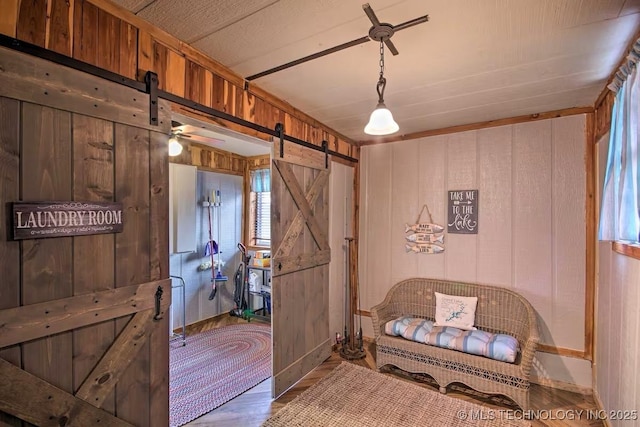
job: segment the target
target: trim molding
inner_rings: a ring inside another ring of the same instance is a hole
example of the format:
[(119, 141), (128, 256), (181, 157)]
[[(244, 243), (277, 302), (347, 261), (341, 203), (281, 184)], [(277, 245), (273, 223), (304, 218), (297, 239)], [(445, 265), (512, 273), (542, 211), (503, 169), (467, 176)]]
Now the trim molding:
[[(600, 411), (606, 411), (598, 393), (596, 388), (594, 387), (593, 391), (593, 395), (594, 401), (599, 412)], [(602, 420), (605, 426), (606, 427), (611, 427), (611, 425), (610, 421), (607, 416), (607, 418), (606, 418)]]
[(596, 155), (597, 145), (595, 139), (595, 113), (588, 113), (586, 117), (585, 130), (585, 170), (586, 174), (585, 203), (585, 282), (584, 349), (584, 359), (593, 360), (594, 346), (595, 322), (594, 318), (595, 314), (596, 275), (597, 261), (596, 255), (597, 243), (596, 183), (597, 179), (596, 168)]
[(551, 354), (567, 357), (577, 358), (580, 359), (591, 360), (586, 352), (586, 351), (571, 349), (545, 344), (538, 344), (536, 351)]
[(575, 384), (568, 383), (547, 378), (543, 378), (537, 377), (532, 375), (530, 380), (532, 384), (533, 383), (543, 386), (572, 392), (580, 394), (589, 396), (595, 394), (592, 388)]
[(640, 260), (640, 245), (636, 245), (628, 244), (620, 242), (612, 242), (612, 250), (620, 254), (633, 258)]
[(549, 119), (582, 114), (593, 113), (595, 110), (592, 106), (586, 107), (576, 107), (533, 114), (474, 123), (424, 131), (373, 140), (360, 141), (358, 146), (374, 145), (384, 143), (416, 139), (425, 137), (456, 133), (487, 128)]

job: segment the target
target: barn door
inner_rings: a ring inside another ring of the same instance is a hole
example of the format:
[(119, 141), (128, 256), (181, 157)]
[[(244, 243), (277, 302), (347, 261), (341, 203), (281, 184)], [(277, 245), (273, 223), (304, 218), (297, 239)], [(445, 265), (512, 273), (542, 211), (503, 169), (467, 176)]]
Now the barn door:
[[(21, 420), (40, 426), (168, 426), (168, 317), (164, 314), (170, 302), (171, 291), (168, 276), (168, 175), (167, 136), (170, 125), (169, 106), (161, 101), (159, 126), (149, 126), (149, 98), (143, 93), (30, 56), (0, 47), (0, 255), (0, 426), (21, 426)], [(122, 233), (13, 240), (10, 227), (12, 215), (8, 205), (20, 201), (59, 201), (80, 210), (95, 207), (95, 202), (122, 203)]]
[(271, 227), (272, 249), (272, 293), (273, 361), (273, 393), (275, 398), (330, 356), (331, 349), (329, 326), (329, 264), (331, 256), (328, 240), (328, 179), (330, 171), (323, 153), (285, 142), (284, 156), (280, 157), (279, 142), (278, 147), (272, 155), (271, 177), (272, 217)]

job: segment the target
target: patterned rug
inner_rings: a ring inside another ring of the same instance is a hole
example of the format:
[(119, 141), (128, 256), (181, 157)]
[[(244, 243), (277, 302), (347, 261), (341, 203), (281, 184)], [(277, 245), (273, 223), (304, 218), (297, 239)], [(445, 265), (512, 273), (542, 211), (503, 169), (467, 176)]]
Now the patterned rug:
[(500, 427), (516, 427), (530, 426), (529, 422), (516, 419), (518, 415), (507, 410), (502, 411), (468, 402), (425, 389), (417, 385), (343, 361), (339, 366), (317, 383), (306, 390), (281, 409), (264, 423), (263, 427), (303, 426), (346, 427), (374, 426), (437, 427), (481, 427), (485, 426)]
[(248, 323), (226, 326), (187, 337), (186, 346), (182, 346), (181, 340), (172, 342), (170, 348), (170, 427), (180, 426), (220, 406), (271, 376), (271, 329), (269, 325)]

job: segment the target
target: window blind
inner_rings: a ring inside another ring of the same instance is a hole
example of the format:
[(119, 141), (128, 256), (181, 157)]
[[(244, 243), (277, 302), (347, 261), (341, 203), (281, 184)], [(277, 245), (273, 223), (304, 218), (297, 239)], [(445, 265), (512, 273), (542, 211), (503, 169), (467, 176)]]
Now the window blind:
[(256, 200), (256, 208), (254, 226), (254, 244), (257, 246), (270, 246), (270, 221), (271, 217), (270, 200), (270, 192), (255, 192)]

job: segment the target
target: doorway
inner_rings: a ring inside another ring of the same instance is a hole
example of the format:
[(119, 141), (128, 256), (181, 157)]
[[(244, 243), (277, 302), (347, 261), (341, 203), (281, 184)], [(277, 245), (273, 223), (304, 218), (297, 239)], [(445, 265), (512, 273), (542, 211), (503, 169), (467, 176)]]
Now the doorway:
[[(263, 141), (184, 116), (173, 115), (172, 134), (182, 146), (182, 153), (170, 158), (170, 202), (169, 206), (170, 270), (173, 286), (170, 335), (170, 425), (180, 425), (211, 411), (267, 378), (271, 376), (271, 354), (269, 234), (269, 189), (263, 185), (259, 188), (251, 184), (258, 176), (268, 184), (270, 143)], [(197, 406), (193, 402), (205, 402), (207, 406)]]

